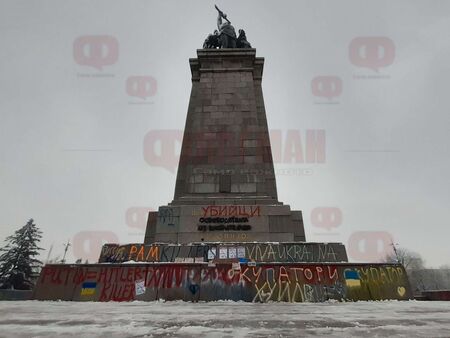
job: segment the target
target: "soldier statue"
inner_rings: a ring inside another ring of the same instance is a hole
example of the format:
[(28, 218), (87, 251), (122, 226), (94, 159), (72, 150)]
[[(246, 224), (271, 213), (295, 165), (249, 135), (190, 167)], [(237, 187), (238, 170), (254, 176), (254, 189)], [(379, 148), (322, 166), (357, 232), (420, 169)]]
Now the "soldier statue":
[(237, 39), (237, 48), (251, 48), (251, 45), (247, 40), (245, 31), (242, 29), (239, 30), (239, 35)]
[(204, 49), (213, 49), (220, 48), (221, 45), (220, 38), (218, 30), (215, 30), (213, 34), (209, 34), (204, 43), (203, 46)]
[(237, 37), (235, 29), (232, 25), (226, 14), (221, 11), (216, 5), (215, 7), (218, 12), (217, 24), (218, 30), (215, 30), (213, 34), (209, 34), (205, 40), (203, 46), (204, 49), (229, 48), (252, 48), (246, 37), (245, 31), (241, 29), (239, 31), (239, 37)]
[(235, 30), (231, 23), (227, 18), (227, 15), (221, 11), (216, 7), (218, 11), (217, 25), (219, 30), (219, 34), (221, 43), (221, 48), (236, 48), (236, 41), (237, 39)]

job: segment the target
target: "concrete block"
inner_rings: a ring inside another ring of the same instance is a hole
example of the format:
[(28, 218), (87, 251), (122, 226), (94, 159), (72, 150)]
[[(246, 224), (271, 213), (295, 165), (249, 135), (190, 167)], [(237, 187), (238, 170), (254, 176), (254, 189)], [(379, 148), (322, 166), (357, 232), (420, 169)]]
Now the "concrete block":
[(155, 234), (155, 242), (170, 243), (178, 243), (178, 235), (175, 233), (157, 233), (159, 234)]
[(259, 155), (257, 156), (244, 156), (244, 163), (251, 164), (255, 164), (264, 162), (263, 161), (263, 157)]
[(216, 106), (211, 105), (209, 106), (203, 106), (203, 111), (206, 112), (214, 112), (218, 110), (218, 107)]
[(292, 222), (292, 220), (290, 216), (280, 216), (276, 215), (278, 216), (268, 216), (269, 220), (269, 231), (272, 232), (286, 232), (293, 233), (294, 228)]
[(215, 184), (205, 183), (201, 183), (199, 184), (195, 184), (194, 187), (194, 192), (197, 193), (213, 193), (218, 192)]
[(239, 191), (242, 193), (252, 193), (256, 192), (256, 184), (254, 183), (243, 183), (239, 184)]
[(259, 140), (255, 140), (253, 139), (251, 140), (244, 140), (243, 142), (243, 146), (246, 147), (260, 147), (260, 143)]

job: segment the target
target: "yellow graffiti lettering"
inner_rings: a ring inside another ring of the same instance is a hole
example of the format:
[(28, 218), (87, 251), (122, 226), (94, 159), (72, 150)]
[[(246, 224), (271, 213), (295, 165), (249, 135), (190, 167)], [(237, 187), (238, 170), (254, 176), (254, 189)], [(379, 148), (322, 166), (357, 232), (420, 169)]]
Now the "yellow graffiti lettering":
[[(269, 282), (265, 282), (259, 289), (257, 285), (255, 285), (256, 290), (257, 288), (257, 293), (254, 298), (253, 301), (254, 303), (258, 297), (261, 302), (266, 302), (270, 300), (276, 288), (276, 283), (275, 283), (271, 286)], [(267, 290), (268, 292), (265, 291)]]
[(284, 301), (291, 302), (290, 289), (290, 283), (281, 283), (280, 281), (279, 285), (278, 296), (278, 301)]
[(379, 272), (377, 268), (371, 267), (370, 270), (370, 274), (373, 282), (379, 282), (380, 278), (379, 276)]
[[(296, 283), (295, 286), (292, 296), (292, 302), (296, 302), (298, 298), (300, 302), (303, 302), (304, 300), (304, 296), (302, 288), (300, 284), (298, 283)], [(299, 295), (299, 299), (298, 297), (297, 295)]]
[(391, 282), (391, 281), (386, 273), (383, 268), (381, 268), (379, 269), (380, 275), (380, 279), (383, 284)]

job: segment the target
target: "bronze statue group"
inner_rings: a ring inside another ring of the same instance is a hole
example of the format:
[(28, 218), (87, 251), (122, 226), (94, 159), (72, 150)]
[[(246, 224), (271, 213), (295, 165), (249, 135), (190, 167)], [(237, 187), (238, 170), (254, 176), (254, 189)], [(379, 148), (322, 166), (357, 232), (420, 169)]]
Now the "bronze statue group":
[(234, 28), (231, 23), (228, 19), (226, 14), (219, 10), (217, 6), (218, 16), (217, 22), (218, 30), (215, 30), (213, 34), (208, 35), (203, 45), (203, 49), (230, 48), (251, 48), (251, 44), (247, 40), (246, 35), (244, 30), (240, 29), (238, 32), (240, 36), (237, 36)]

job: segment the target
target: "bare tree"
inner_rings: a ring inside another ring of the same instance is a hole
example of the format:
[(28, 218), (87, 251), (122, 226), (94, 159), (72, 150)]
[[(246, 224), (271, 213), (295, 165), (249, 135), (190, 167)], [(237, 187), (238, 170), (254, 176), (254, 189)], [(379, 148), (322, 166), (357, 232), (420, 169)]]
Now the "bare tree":
[(385, 257), (385, 262), (390, 263), (400, 263), (404, 266), (406, 270), (418, 270), (424, 268), (424, 261), (419, 253), (409, 250), (405, 248), (396, 248), (393, 253)]

